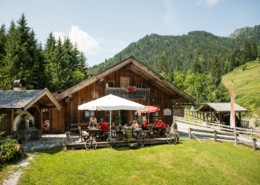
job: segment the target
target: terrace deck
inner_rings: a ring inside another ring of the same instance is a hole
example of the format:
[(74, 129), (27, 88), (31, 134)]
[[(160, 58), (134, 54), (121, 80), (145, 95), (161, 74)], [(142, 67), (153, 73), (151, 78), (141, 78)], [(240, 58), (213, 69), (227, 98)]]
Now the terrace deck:
[[(65, 144), (67, 149), (85, 149), (85, 142), (78, 142), (76, 141), (80, 138), (77, 136), (70, 136), (70, 137), (65, 139)], [(150, 138), (147, 144), (145, 145), (149, 145), (164, 144), (168, 144), (167, 142), (167, 138)], [(97, 148), (106, 148), (107, 146), (107, 142), (103, 141), (101, 142), (97, 142)], [(126, 146), (128, 146), (128, 142), (122, 141), (121, 140), (119, 147)]]

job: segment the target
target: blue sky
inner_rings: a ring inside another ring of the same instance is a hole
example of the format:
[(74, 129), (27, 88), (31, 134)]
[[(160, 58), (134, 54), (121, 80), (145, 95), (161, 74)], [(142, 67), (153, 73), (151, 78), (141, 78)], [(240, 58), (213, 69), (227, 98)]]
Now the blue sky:
[(153, 33), (164, 35), (182, 35), (195, 30), (203, 30), (219, 36), (229, 36), (235, 29), (248, 26), (252, 27), (260, 24), (259, 18), (260, 16), (260, 0), (158, 0), (95, 0), (90, 1), (86, 0), (75, 0), (71, 1), (61, 0), (46, 0), (42, 1), (28, 0), (19, 1), (9, 0), (8, 1), (0, 0), (0, 24), (5, 24), (8, 28), (11, 20), (18, 20), (23, 12), (25, 13), (29, 28), (33, 28), (39, 41), (44, 44), (50, 32), (54, 33), (56, 37), (65, 37), (69, 36), (73, 42), (77, 42), (79, 49), (85, 53), (90, 66), (104, 62), (105, 58), (111, 58), (130, 44), (137, 41), (146, 35)]

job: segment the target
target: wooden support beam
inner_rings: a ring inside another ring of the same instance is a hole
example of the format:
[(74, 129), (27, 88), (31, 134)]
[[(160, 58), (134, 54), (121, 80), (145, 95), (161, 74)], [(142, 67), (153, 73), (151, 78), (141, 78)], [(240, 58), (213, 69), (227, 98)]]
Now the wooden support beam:
[(158, 81), (158, 79), (154, 80), (150, 80), (148, 83), (149, 88), (156, 84)]
[(14, 113), (14, 109), (12, 109), (11, 112), (11, 132), (10, 132), (12, 136), (13, 132), (13, 125)]
[(43, 116), (43, 114), (42, 109), (37, 108), (40, 110), (40, 127), (42, 131)]

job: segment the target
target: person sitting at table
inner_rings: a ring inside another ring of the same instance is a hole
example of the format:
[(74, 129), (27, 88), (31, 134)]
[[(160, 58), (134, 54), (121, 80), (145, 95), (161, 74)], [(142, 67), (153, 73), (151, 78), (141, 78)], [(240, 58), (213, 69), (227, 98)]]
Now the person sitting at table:
[(147, 119), (145, 119), (142, 125), (142, 130), (149, 130), (148, 126)]
[(156, 120), (155, 118), (155, 124), (154, 122), (153, 126), (159, 126), (160, 125), (157, 118)]
[(105, 120), (102, 118), (101, 119), (102, 125), (99, 127), (102, 129), (101, 134), (103, 134), (105, 132), (109, 132), (109, 127), (107, 123), (103, 121)]
[(160, 134), (161, 134), (165, 133), (167, 128), (164, 122), (162, 122), (161, 118), (159, 121), (160, 132), (159, 130)]
[(97, 118), (96, 120), (95, 115), (92, 115), (92, 116), (89, 121), (89, 127), (94, 127), (95, 124), (97, 127)]
[(139, 127), (139, 126), (136, 120), (133, 120), (132, 127), (133, 128), (135, 129), (133, 130), (137, 133), (139, 133), (140, 132)]

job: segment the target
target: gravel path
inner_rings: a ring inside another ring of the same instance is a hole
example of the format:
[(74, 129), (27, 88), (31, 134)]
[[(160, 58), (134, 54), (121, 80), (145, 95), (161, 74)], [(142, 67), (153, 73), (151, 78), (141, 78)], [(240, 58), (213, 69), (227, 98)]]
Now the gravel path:
[(25, 159), (24, 159), (18, 163), (13, 165), (13, 168), (19, 168), (19, 170), (15, 172), (13, 170), (11, 173), (8, 178), (4, 180), (3, 185), (16, 185), (18, 181), (20, 176), (21, 176), (22, 173), (23, 175), (23, 170), (27, 168), (30, 163), (29, 161), (33, 160), (33, 157), (39, 153), (33, 153), (29, 158)]

